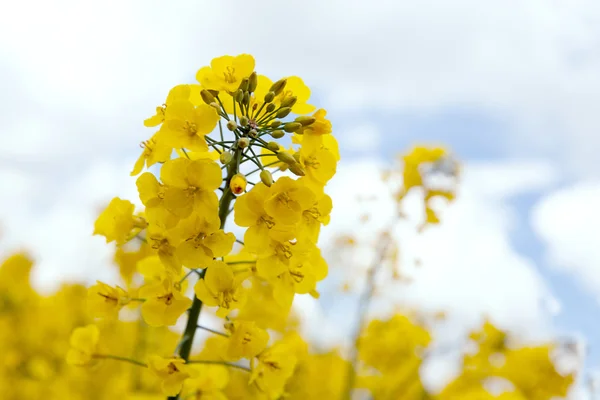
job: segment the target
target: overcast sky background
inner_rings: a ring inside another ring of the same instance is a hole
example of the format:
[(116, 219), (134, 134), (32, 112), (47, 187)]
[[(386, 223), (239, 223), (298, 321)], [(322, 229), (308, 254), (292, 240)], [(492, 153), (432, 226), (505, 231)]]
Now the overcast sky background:
[[(596, 131), (600, 123), (600, 3), (592, 0), (420, 1), (171, 1), (108, 1), (96, 2), (64, 1), (22, 1), (6, 4), (0, 18), (0, 197), (1, 251), (27, 246), (39, 260), (35, 283), (49, 291), (61, 279), (77, 280), (114, 279), (114, 273), (105, 267), (112, 254), (101, 238), (90, 236), (97, 211), (114, 196), (137, 200), (134, 180), (127, 175), (139, 153), (138, 143), (153, 133), (141, 125), (176, 83), (193, 83), (196, 70), (218, 55), (248, 52), (256, 56), (258, 72), (272, 77), (300, 75), (313, 90), (313, 103), (328, 110), (343, 153), (338, 175), (328, 188), (334, 199), (334, 215), (325, 236), (353, 229), (357, 211), (355, 195), (383, 187), (375, 178), (379, 167), (415, 143), (445, 143), (465, 165), (458, 201), (442, 214), (443, 224), (416, 237), (410, 224), (397, 231), (407, 257), (420, 256), (424, 267), (414, 271), (414, 283), (395, 295), (405, 304), (449, 311), (459, 326), (472, 324), (486, 312), (502, 325), (524, 335), (544, 337), (564, 335), (582, 338), (589, 346), (589, 370), (600, 367), (600, 248), (598, 238), (600, 191), (600, 135)], [(348, 310), (345, 303), (324, 297), (332, 338), (343, 323), (332, 317)], [(391, 205), (382, 200), (375, 208), (373, 231), (390, 216)]]

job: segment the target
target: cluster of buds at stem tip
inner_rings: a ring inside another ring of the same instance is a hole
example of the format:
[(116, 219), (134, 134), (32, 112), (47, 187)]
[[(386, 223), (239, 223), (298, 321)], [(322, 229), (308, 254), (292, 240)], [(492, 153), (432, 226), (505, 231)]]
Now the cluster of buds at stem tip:
[(299, 156), (297, 157), (283, 151), (279, 151), (277, 154), (277, 158), (284, 163), (285, 163), (291, 172), (298, 176), (305, 176), (305, 171), (299, 161)]

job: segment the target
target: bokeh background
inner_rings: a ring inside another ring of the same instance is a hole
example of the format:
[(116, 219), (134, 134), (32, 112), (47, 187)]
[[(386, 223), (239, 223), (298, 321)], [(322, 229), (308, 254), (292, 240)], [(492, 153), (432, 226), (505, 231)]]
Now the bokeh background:
[[(597, 231), (600, 221), (600, 133), (600, 3), (592, 0), (418, 1), (311, 1), (37, 1), (4, 3), (0, 21), (0, 253), (26, 247), (38, 261), (34, 276), (36, 287), (49, 293), (63, 281), (116, 281), (117, 271), (108, 267), (113, 253), (101, 237), (90, 236), (97, 213), (113, 196), (137, 200), (135, 180), (128, 175), (140, 151), (138, 144), (153, 133), (141, 124), (164, 100), (169, 89), (178, 83), (193, 83), (196, 70), (222, 54), (252, 53), (257, 61), (257, 71), (273, 77), (299, 75), (313, 90), (312, 103), (327, 109), (343, 154), (336, 177), (328, 186), (335, 209), (321, 244), (332, 248), (336, 235), (349, 232), (368, 238), (389, 219), (394, 207), (386, 197), (370, 202), (371, 221), (357, 233), (356, 219), (366, 206), (357, 196), (386, 190), (378, 170), (415, 143), (447, 145), (464, 166), (457, 202), (441, 210), (442, 224), (415, 235), (418, 202), (408, 199), (409, 218), (397, 233), (411, 284), (392, 288), (390, 296), (397, 304), (447, 312), (454, 333), (477, 325), (484, 314), (516, 334), (531, 338), (572, 337), (586, 354), (586, 375), (600, 368), (600, 249)], [(352, 324), (353, 295), (325, 296), (318, 303), (309, 298), (299, 300), (299, 312), (319, 328), (314, 333), (325, 343), (335, 343)]]

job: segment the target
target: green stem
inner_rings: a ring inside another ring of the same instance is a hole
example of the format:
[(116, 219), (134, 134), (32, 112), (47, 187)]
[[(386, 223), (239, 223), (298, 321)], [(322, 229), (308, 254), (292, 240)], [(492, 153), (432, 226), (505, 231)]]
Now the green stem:
[(93, 354), (93, 358), (98, 359), (109, 359), (127, 362), (136, 365), (143, 367), (148, 367), (145, 363), (132, 359), (125, 357), (113, 355)]

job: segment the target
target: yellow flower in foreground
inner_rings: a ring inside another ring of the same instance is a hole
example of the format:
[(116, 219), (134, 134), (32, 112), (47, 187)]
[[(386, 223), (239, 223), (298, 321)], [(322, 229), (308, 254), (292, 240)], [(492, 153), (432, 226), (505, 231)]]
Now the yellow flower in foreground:
[(175, 286), (170, 279), (166, 279), (161, 282), (151, 283), (141, 288), (139, 292), (140, 296), (146, 300), (141, 308), (143, 317), (147, 324), (154, 327), (174, 325), (179, 317), (190, 307), (192, 300), (183, 295)]
[(249, 77), (254, 70), (255, 64), (254, 58), (248, 54), (241, 54), (235, 57), (228, 55), (216, 58), (211, 61), (211, 67), (206, 66), (200, 69), (196, 74), (196, 78), (200, 83), (203, 88), (212, 90), (233, 92), (237, 90), (243, 78)]
[(269, 334), (264, 330), (258, 327), (254, 321), (236, 321), (225, 326), (231, 334), (226, 353), (226, 358), (232, 361), (238, 360), (241, 358), (246, 358), (251, 359), (265, 349), (269, 340)]
[(303, 211), (309, 208), (314, 204), (316, 197), (314, 193), (307, 187), (297, 181), (287, 177), (280, 177), (271, 187), (271, 196), (264, 202), (264, 209), (275, 221), (285, 225), (295, 224), (301, 220)]
[(159, 140), (158, 135), (155, 135), (150, 139), (140, 144), (143, 149), (142, 153), (136, 162), (130, 175), (135, 176), (139, 174), (145, 166), (149, 168), (150, 167), (158, 162), (164, 162), (169, 159), (172, 152), (172, 147), (166, 145), (163, 140)]
[(118, 197), (114, 197), (104, 211), (99, 216), (95, 223), (94, 234), (105, 236), (107, 243), (114, 241), (119, 245), (125, 243), (129, 237), (133, 229), (140, 224), (133, 216), (135, 206), (127, 200), (123, 200)]
[(226, 366), (218, 365), (206, 365), (198, 364), (193, 367), (197, 372), (197, 377), (188, 379), (185, 383), (184, 389), (182, 393), (182, 398), (190, 398), (196, 400), (227, 400), (227, 397), (222, 393), (229, 381), (229, 372)]
[(195, 377), (198, 373), (192, 368), (185, 364), (185, 360), (178, 358), (164, 358), (155, 355), (148, 358), (148, 367), (161, 381), (161, 388), (164, 395), (169, 396), (176, 396), (181, 390), (185, 380), (191, 377)]
[(113, 287), (97, 280), (97, 283), (88, 289), (88, 309), (93, 316), (105, 318), (117, 318), (118, 314), (122, 307), (126, 305), (130, 302), (130, 298), (126, 291), (120, 287)]
[(209, 306), (218, 306), (217, 316), (224, 317), (232, 310), (241, 307), (245, 299), (246, 291), (241, 285), (242, 283), (241, 279), (236, 279), (232, 268), (228, 265), (221, 261), (213, 261), (208, 267), (204, 279), (199, 279), (194, 288), (195, 294), (205, 304)]
[(165, 102), (162, 106), (156, 107), (156, 114), (143, 122), (146, 127), (153, 127), (158, 125), (162, 123), (165, 118), (165, 114), (167, 107), (175, 101), (180, 100), (186, 100), (190, 98), (191, 88), (192, 85), (181, 84), (174, 87), (170, 90)]
[(82, 366), (90, 364), (93, 360), (93, 356), (96, 350), (99, 338), (99, 328), (95, 325), (91, 324), (84, 327), (76, 328), (71, 335), (70, 340), (70, 345), (71, 347), (68, 352), (66, 358), (68, 364), (73, 365)]
[(297, 361), (293, 348), (284, 342), (279, 342), (272, 347), (261, 353), (258, 357), (258, 362), (252, 361), (252, 374), (250, 380), (251, 383), (255, 383), (260, 390), (266, 393), (272, 399), (278, 399), (283, 395), (285, 386), (287, 381), (293, 374)]
[(167, 110), (165, 116), (165, 121), (158, 134), (158, 138), (164, 141), (165, 144), (174, 148), (184, 148), (196, 151), (208, 152), (208, 146), (204, 137), (212, 131), (216, 126), (219, 119), (219, 116), (214, 108), (204, 103), (195, 107), (190, 101), (184, 101), (177, 101), (170, 105)]

